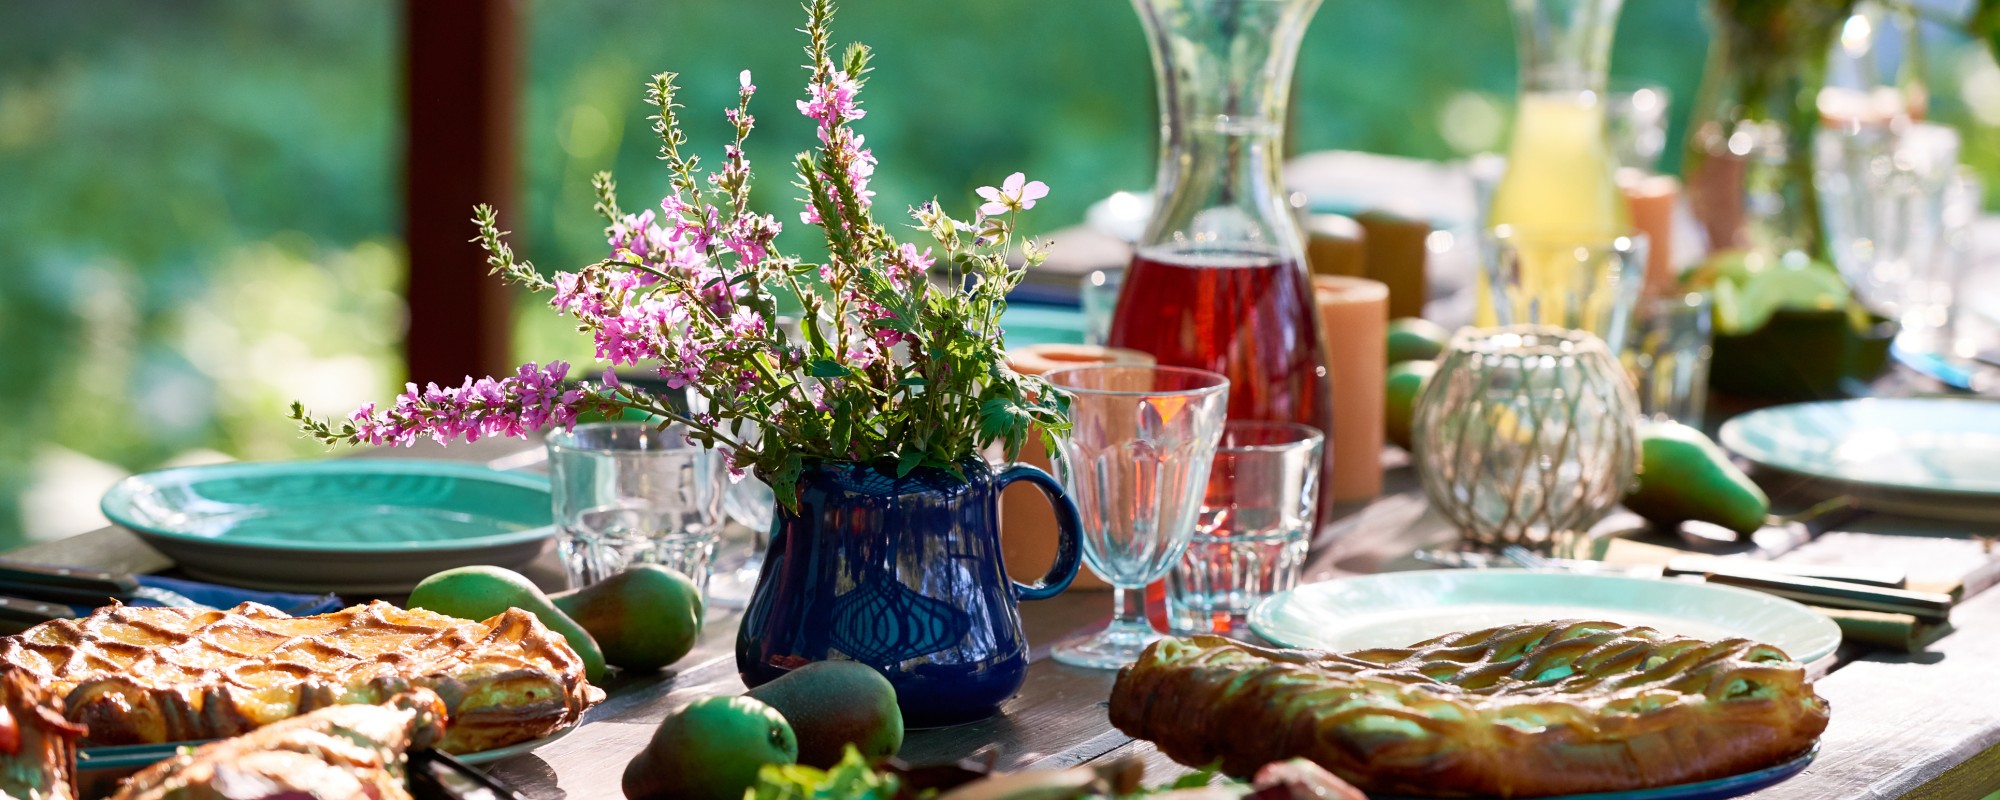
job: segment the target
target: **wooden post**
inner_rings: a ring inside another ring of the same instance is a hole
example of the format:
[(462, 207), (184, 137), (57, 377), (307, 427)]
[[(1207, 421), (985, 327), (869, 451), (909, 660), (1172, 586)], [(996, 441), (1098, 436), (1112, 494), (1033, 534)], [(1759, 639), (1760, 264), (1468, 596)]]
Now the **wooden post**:
[(404, 110), (406, 123), (404, 218), (409, 267), (406, 294), (410, 318), (404, 347), (409, 379), (455, 386), (467, 375), (482, 375), (505, 369), (509, 346), (509, 293), (499, 279), (488, 275), (483, 253), (473, 242), (472, 207), (479, 202), (499, 206), (504, 230), (515, 200), (518, 7), (515, 0), (405, 0), (403, 4)]

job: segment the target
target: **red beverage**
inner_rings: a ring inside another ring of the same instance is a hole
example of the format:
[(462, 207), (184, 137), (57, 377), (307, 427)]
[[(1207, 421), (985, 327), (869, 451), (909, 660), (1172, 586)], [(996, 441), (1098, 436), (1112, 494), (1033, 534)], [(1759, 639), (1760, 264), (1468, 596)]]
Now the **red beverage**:
[(1108, 345), (1135, 349), (1153, 355), (1161, 365), (1200, 368), (1224, 374), (1230, 381), (1228, 419), (1298, 422), (1325, 431), (1331, 430), (1330, 390), (1326, 383), (1323, 352), (1317, 331), (1317, 308), (1306, 272), (1296, 260), (1250, 249), (1186, 250), (1163, 246), (1140, 250), (1129, 266), (1108, 337)]

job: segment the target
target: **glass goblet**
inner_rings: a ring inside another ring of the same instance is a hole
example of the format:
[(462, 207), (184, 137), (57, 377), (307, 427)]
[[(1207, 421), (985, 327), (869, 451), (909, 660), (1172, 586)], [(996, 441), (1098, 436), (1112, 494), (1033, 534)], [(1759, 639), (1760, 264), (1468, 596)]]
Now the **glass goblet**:
[(1063, 663), (1094, 668), (1116, 668), (1132, 662), (1149, 642), (1160, 638), (1144, 615), (1144, 587), (1166, 575), (1182, 556), (1194, 532), (1225, 416), (1229, 383), (1222, 375), (1200, 370), (1166, 367), (1100, 365), (1057, 370), (1044, 375), (1045, 383), (1068, 400), (1071, 428), (1057, 439), (1056, 470), (1082, 515), (1085, 564), (1114, 588), (1115, 615), (1105, 629), (1085, 639), (1057, 645), (1052, 654)]

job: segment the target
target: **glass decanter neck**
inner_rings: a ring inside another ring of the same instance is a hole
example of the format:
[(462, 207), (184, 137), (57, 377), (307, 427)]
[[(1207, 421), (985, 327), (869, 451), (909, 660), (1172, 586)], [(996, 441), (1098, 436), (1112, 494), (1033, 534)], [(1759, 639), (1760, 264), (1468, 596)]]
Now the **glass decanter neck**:
[(1511, 0), (1516, 32), (1521, 93), (1568, 92), (1591, 92), (1601, 94), (1605, 89), (1610, 49), (1623, 0)]
[(1143, 242), (1156, 243), (1179, 235), (1210, 241), (1261, 240), (1285, 253), (1301, 249), (1279, 176), (1293, 69), (1303, 33), (1320, 0), (1132, 0), (1147, 30), (1155, 68), (1161, 117), (1161, 138), (1156, 210)]

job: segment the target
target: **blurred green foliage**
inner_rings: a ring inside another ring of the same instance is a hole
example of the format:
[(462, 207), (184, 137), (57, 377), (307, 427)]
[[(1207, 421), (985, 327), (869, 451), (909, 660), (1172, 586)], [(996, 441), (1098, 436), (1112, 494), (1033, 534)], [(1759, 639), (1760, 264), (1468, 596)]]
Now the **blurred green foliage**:
[[(47, 480), (54, 447), (124, 470), (151, 468), (198, 451), (273, 458), (319, 452), (284, 420), (284, 401), (296, 395), (326, 414), (399, 385), (400, 301), (397, 3), (390, 0), (93, 0), (87, 3), (13, 3), (0, 18), (0, 326), (0, 548), (23, 534), (22, 493)], [(1107, 192), (1150, 186), (1156, 121), (1146, 42), (1125, 0), (847, 0), (835, 26), (840, 39), (866, 41), (878, 52), (859, 127), (883, 162), (874, 184), (883, 218), (934, 195), (963, 212), (974, 189), (1020, 169), (1054, 187), (1030, 220), (1031, 232), (1070, 224)], [(649, 206), (666, 185), (641, 101), (641, 84), (653, 71), (680, 71), (693, 143), (712, 163), (726, 135), (721, 115), (746, 67), (761, 87), (750, 154), (761, 171), (756, 203), (786, 222), (785, 248), (811, 249), (811, 235), (797, 222), (788, 158), (812, 143), (809, 123), (792, 107), (803, 86), (801, 13), (795, 0), (526, 0), (521, 149), (524, 197), (493, 199), (512, 208), (521, 251), (547, 269), (572, 267), (602, 256), (601, 224), (590, 211), (589, 174), (615, 168), (629, 209)], [(1501, 0), (1326, 0), (1305, 39), (1294, 102), (1296, 149), (1348, 148), (1441, 160), (1500, 146), (1515, 77), (1511, 23)], [(1676, 143), (1700, 72), (1705, 38), (1693, 0), (1627, 0), (1614, 53), (1613, 75), (1666, 85), (1675, 100)], [(516, 347), (526, 359), (589, 355), (560, 319), (541, 311), (520, 315)]]

